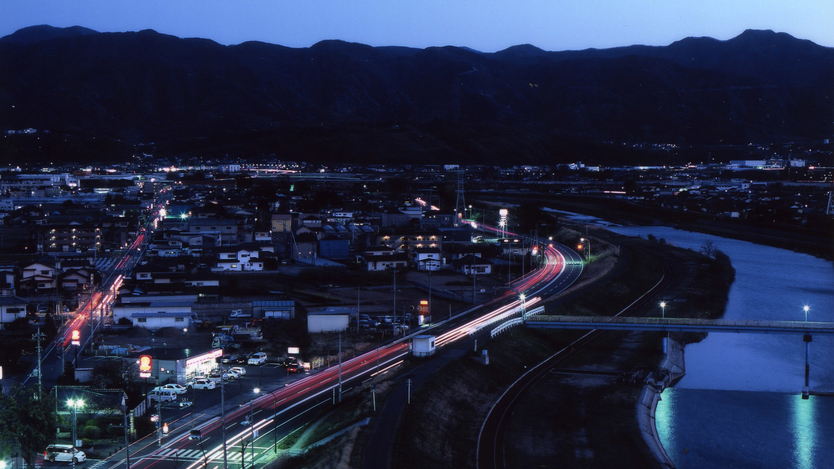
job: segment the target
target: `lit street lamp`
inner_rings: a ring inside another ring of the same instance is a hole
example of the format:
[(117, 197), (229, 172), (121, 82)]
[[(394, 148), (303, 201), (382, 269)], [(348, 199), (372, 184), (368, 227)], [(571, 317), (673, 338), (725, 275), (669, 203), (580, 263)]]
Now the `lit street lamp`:
[(803, 310), (805, 314), (805, 321), (807, 324), (808, 320), (808, 312), (810, 309), (811, 308), (807, 305), (803, 305)]
[[(254, 467), (254, 451), (255, 431), (254, 416), (253, 412), (254, 406), (254, 402), (257, 398), (260, 392), (260, 388), (254, 388), (255, 397), (250, 402), (250, 426), (252, 438), (251, 440), (250, 447), (251, 458), (253, 467)], [(241, 466), (245, 468), (245, 464)]]
[(662, 319), (665, 319), (665, 311), (666, 303), (665, 301), (661, 301), (660, 304), (662, 311)]
[(526, 321), (526, 317), (525, 302), (526, 297), (524, 293), (520, 293), (520, 299), (521, 313), (522, 321), (524, 322)]
[(67, 401), (67, 405), (72, 408), (72, 416), (73, 420), (72, 427), (72, 468), (75, 469), (76, 463), (76, 456), (75, 454), (76, 450), (75, 446), (77, 441), (76, 428), (76, 420), (77, 408), (84, 408), (84, 401), (80, 399), (70, 399)]
[(581, 238), (580, 241), (587, 244), (587, 255), (588, 263), (590, 263), (591, 254), (590, 241), (589, 239), (585, 238)]

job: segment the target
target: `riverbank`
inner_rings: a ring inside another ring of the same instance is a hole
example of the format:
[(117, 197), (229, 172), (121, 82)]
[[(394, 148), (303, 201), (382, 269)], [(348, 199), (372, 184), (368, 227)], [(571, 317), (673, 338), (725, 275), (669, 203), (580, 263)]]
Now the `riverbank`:
[[(635, 467), (662, 467), (643, 439), (641, 426), (634, 412), (643, 388), (639, 377), (656, 368), (662, 359), (661, 334), (610, 332), (565, 363), (540, 385), (535, 385), (514, 411), (507, 438), (517, 443), (510, 457), (515, 467), (554, 467), (553, 461), (560, 461), (559, 467), (621, 467), (624, 460)], [(508, 385), (528, 369), (580, 335), (577, 331), (541, 331), (518, 328), (480, 347), (489, 349), (490, 365), (484, 366), (472, 349), (462, 358), (450, 361), (415, 392), (411, 403), (402, 410), (391, 458), (392, 467), (404, 468), (441, 467), (475, 467), (475, 444), (480, 424), (492, 404)], [(577, 286), (558, 301), (548, 301), (547, 310), (563, 314), (587, 314), (612, 315), (630, 303), (635, 296), (657, 282), (664, 261), (654, 253), (661, 252), (670, 258), (672, 280), (664, 298), (683, 299), (669, 315), (704, 315), (706, 310), (696, 305), (714, 303), (715, 297), (699, 300), (698, 295), (712, 296), (709, 269), (716, 262), (706, 261), (697, 253), (643, 240), (596, 232), (592, 235), (602, 244), (602, 236), (608, 238), (612, 246), (621, 246), (621, 258), (615, 263), (617, 248), (611, 248), (603, 261), (596, 257)], [(340, 451), (349, 445), (352, 449), (350, 456), (341, 453), (340, 460), (351, 462), (341, 467), (360, 467), (362, 449), (375, 424), (346, 435), (333, 449)], [(303, 466), (316, 466), (309, 456)], [(642, 314), (656, 315), (655, 306)], [(586, 282), (591, 278), (602, 279), (595, 283)]]

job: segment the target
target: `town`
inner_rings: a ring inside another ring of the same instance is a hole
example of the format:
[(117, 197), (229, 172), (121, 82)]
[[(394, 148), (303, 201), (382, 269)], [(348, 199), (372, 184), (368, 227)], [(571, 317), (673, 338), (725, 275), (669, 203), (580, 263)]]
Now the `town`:
[[(809, 151), (806, 158), (746, 160), (672, 167), (654, 166), (605, 167), (576, 164), (554, 166), (341, 166), (287, 162), (151, 161), (139, 155), (133, 163), (103, 167), (7, 168), (0, 172), (0, 316), (2, 384), (6, 393), (16, 384), (34, 385), (60, 404), (56, 415), (64, 422), (43, 435), (50, 442), (72, 442), (96, 456), (95, 447), (113, 446), (115, 441), (163, 435), (189, 415), (193, 435), (195, 403), (205, 409), (229, 399), (249, 404), (250, 417), (241, 425), (254, 425), (251, 398), (272, 387), (279, 387), (338, 368), (339, 386), (331, 398), (341, 400), (342, 362), (376, 349), (376, 373), (396, 372), (399, 355), (378, 357), (381, 344), (406, 344), (415, 356), (432, 355), (435, 345), (431, 325), (522, 288), (516, 284), (547, 264), (545, 249), (554, 242), (575, 248), (578, 265), (592, 260), (596, 241), (581, 217), (563, 207), (586, 200), (610, 210), (594, 215), (617, 218), (616, 211), (686, 223), (696, 220), (717, 230), (728, 224), (800, 230), (810, 235), (791, 248), (825, 253), (826, 246), (812, 240), (830, 224), (834, 168), (819, 164), (831, 155)], [(81, 462), (90, 455), (55, 443), (43, 458)]]

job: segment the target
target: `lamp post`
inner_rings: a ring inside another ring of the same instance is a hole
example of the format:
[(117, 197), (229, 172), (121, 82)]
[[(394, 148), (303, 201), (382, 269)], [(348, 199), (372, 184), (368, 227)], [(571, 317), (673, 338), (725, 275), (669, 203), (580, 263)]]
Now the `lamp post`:
[(803, 310), (805, 314), (805, 321), (807, 324), (808, 320), (808, 312), (810, 309), (811, 308), (807, 305), (803, 305)]
[(581, 238), (580, 241), (587, 244), (587, 258), (589, 264), (590, 262), (591, 253), (590, 240), (586, 238)]
[(278, 429), (277, 418), (277, 398), (276, 391), (269, 392), (273, 397), (273, 418), (275, 421), (275, 426), (273, 434), (274, 436), (274, 440), (273, 444), (274, 448), (274, 451), (277, 455), (277, 433)]
[(665, 311), (666, 303), (665, 301), (661, 301), (660, 304), (660, 306), (662, 310), (662, 319), (665, 319)]
[(80, 399), (70, 399), (67, 401), (67, 405), (72, 408), (72, 416), (73, 420), (72, 427), (72, 460), (72, 468), (75, 469), (76, 465), (76, 457), (75, 455), (77, 438), (76, 429), (76, 420), (77, 408), (84, 408), (84, 401)]
[[(250, 403), (250, 426), (252, 438), (250, 445), (250, 449), (252, 464), (254, 468), (254, 448), (255, 434), (254, 413), (253, 414), (254, 407), (254, 402), (257, 398), (260, 392), (260, 388), (254, 388), (255, 397)], [(245, 465), (243, 465), (242, 469), (245, 469)]]
[(128, 416), (129, 409), (127, 405), (122, 405), (121, 409), (123, 413), (124, 421), (123, 419), (124, 430), (124, 434), (126, 457), (126, 469), (130, 469), (130, 460), (129, 439)]
[(526, 318), (525, 301), (526, 297), (524, 293), (521, 293), (520, 296), (521, 313), (522, 321), (526, 323)]

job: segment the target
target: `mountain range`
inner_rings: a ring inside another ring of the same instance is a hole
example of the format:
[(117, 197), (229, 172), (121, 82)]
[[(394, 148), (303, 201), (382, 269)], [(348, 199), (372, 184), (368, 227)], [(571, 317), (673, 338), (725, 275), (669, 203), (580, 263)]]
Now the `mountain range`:
[[(584, 159), (626, 163), (648, 156), (633, 149), (644, 144), (672, 144), (678, 148), (794, 142), (819, 142), (831, 136), (834, 119), (834, 49), (772, 31), (749, 30), (732, 39), (687, 38), (663, 47), (643, 46), (551, 52), (524, 44), (491, 54), (460, 47), (376, 47), (339, 41), (324, 41), (303, 49), (256, 42), (225, 46), (206, 39), (183, 39), (151, 31), (103, 33), (80, 27), (62, 28), (34, 25), (0, 39), (0, 130), (35, 129), (40, 133), (7, 136), (0, 145), (0, 162), (115, 159), (149, 148), (158, 156), (247, 157), (273, 156), (280, 159), (366, 163), (560, 163)], [(647, 155), (662, 162), (669, 154)]]

